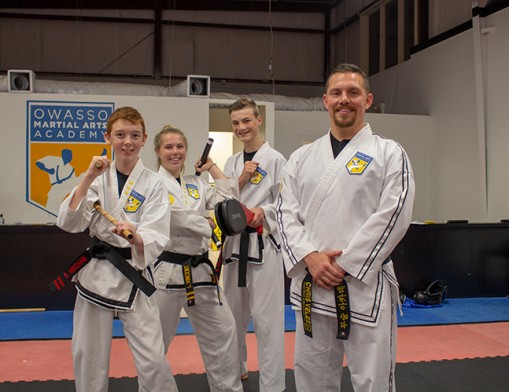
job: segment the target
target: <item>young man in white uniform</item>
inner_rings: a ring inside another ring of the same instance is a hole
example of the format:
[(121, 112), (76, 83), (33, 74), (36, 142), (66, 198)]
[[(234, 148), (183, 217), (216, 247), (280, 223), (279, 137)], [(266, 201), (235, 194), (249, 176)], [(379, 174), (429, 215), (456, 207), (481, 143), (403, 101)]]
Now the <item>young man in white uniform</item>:
[(292, 280), (290, 297), (296, 313), (295, 374), (297, 391), (340, 391), (343, 357), (345, 353), (355, 392), (395, 391), (394, 374), (395, 363), (398, 292), (398, 285), (390, 255), (410, 225), (415, 190), (411, 165), (403, 148), (395, 142), (375, 135), (365, 120), (365, 112), (373, 102), (367, 78), (363, 71), (355, 65), (341, 64), (329, 77), (323, 99), (330, 116), (330, 132), (313, 143), (302, 147), (292, 154), (283, 172), (283, 185), (278, 200), (278, 218), (287, 273)]
[(214, 268), (208, 257), (209, 244), (214, 224), (207, 211), (214, 209), (215, 204), (231, 197), (238, 197), (238, 182), (236, 178), (227, 179), (210, 157), (201, 167), (195, 166), (197, 172), (209, 171), (215, 181), (215, 186), (211, 186), (202, 177), (194, 175), (184, 175), (184, 164), (187, 154), (187, 139), (181, 130), (166, 125), (155, 137), (154, 143), (159, 165), (158, 174), (166, 186), (171, 206), (171, 220), (170, 239), (155, 264), (155, 277), (165, 349), (167, 350), (176, 333), (180, 318), (181, 309), (184, 308), (195, 333), (204, 363), (211, 392), (236, 392), (244, 390), (240, 379), (239, 358), (235, 322), (230, 308), (217, 284)]
[[(170, 225), (170, 209), (167, 192), (156, 173), (145, 168), (138, 155), (147, 138), (143, 119), (135, 108), (123, 107), (113, 112), (108, 121), (105, 141), (112, 145), (116, 161), (110, 162), (106, 156), (95, 156), (79, 184), (61, 205), (57, 225), (67, 232), (81, 232), (88, 228), (94, 242), (90, 249), (94, 257), (74, 276), (78, 293), (74, 311), (72, 347), (76, 390), (80, 392), (108, 392), (109, 368), (113, 320), (115, 315), (122, 321), (125, 335), (134, 358), (140, 391), (178, 391), (165, 354), (156, 296), (151, 294), (156, 290), (151, 284), (150, 265), (163, 250), (169, 237)], [(119, 222), (114, 225), (93, 208), (96, 201)], [(125, 229), (132, 233), (131, 240), (124, 236)]]
[[(285, 388), (284, 337), (284, 267), (281, 257), (274, 202), (279, 188), (281, 171), (286, 161), (284, 157), (262, 140), (259, 130), (262, 120), (256, 103), (248, 99), (241, 99), (232, 104), (229, 111), (234, 134), (243, 144), (244, 150), (230, 157), (225, 164), (224, 172), (227, 177), (239, 177), (240, 201), (253, 211), (254, 217), (245, 233), (226, 238), (223, 248), (224, 270), (224, 290), (236, 321), (241, 363), (240, 367), (243, 381), (248, 378), (246, 338), (247, 329), (251, 318), (254, 326), (258, 347), (258, 360), (260, 373), (259, 386), (261, 392), (282, 392)], [(256, 231), (258, 226), (263, 226), (263, 234)], [(241, 246), (241, 237), (245, 240)]]

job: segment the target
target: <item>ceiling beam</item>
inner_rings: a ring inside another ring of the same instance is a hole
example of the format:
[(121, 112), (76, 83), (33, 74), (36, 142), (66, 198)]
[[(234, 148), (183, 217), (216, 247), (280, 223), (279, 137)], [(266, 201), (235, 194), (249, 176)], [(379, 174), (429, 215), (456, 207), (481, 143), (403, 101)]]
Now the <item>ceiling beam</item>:
[(152, 10), (156, 9), (167, 10), (197, 10), (220, 11), (266, 11), (270, 8), (272, 12), (324, 13), (329, 11), (338, 4), (342, 0), (186, 0), (82, 0), (78, 2), (74, 0), (2, 0), (0, 4), (0, 8), (33, 9), (115, 9)]

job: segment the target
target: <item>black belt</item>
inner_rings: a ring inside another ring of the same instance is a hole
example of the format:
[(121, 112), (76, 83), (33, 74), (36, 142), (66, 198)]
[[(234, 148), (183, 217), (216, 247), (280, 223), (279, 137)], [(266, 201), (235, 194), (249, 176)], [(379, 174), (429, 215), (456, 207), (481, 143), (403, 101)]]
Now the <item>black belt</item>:
[(112, 263), (119, 271), (147, 296), (151, 296), (156, 290), (154, 286), (146, 279), (142, 275), (139, 270), (130, 265), (126, 260), (132, 258), (131, 248), (123, 248), (115, 247), (94, 237), (90, 246), (87, 250), (75, 259), (63, 273), (49, 284), (50, 291), (55, 292), (61, 290), (65, 285), (75, 275), (93, 258), (106, 259)]
[[(335, 302), (337, 323), (337, 330), (338, 330), (336, 338), (342, 340), (347, 340), (349, 336), (351, 320), (350, 313), (350, 306), (347, 282), (343, 279), (339, 285), (334, 287)], [(301, 310), (305, 335), (312, 338), (311, 308), (312, 306), (312, 277), (309, 271), (302, 282), (301, 291), (301, 297), (302, 299)], [(388, 258), (381, 264), (384, 265), (386, 264), (391, 260)]]
[(208, 251), (201, 255), (190, 255), (172, 252), (167, 251), (163, 251), (158, 258), (158, 260), (176, 264), (183, 265), (187, 263), (194, 267), (198, 266), (200, 264), (204, 263), (212, 265), (210, 261), (208, 255)]
[(72, 280), (72, 277), (78, 273), (93, 257), (90, 252), (88, 247), (84, 252), (72, 261), (63, 273), (58, 276), (49, 283), (49, 288), (52, 293), (62, 290), (67, 283)]
[[(250, 239), (249, 237), (251, 233), (256, 233), (258, 229), (247, 226), (245, 230), (241, 232), (240, 237), (239, 259), (238, 280), (238, 287), (246, 287), (247, 269), (248, 260), (249, 256), (249, 251)], [(262, 261), (264, 245), (262, 235), (258, 234), (259, 261), (260, 262)]]
[[(343, 279), (339, 285), (334, 287), (338, 332), (336, 338), (342, 340), (347, 340), (349, 336), (350, 326), (350, 310), (348, 294), (348, 289), (346, 281)], [(312, 275), (308, 272), (302, 283), (301, 292), (302, 296), (301, 313), (302, 311), (303, 324), (305, 335), (312, 338), (311, 308), (312, 304)]]
[[(195, 305), (195, 296), (192, 276), (191, 267), (196, 267), (201, 264), (207, 264), (211, 269), (214, 272), (214, 267), (208, 256), (208, 252), (201, 255), (189, 255), (178, 253), (163, 251), (157, 260), (159, 260), (180, 265), (182, 266), (183, 275), (185, 286), (188, 306), (192, 306)], [(219, 289), (217, 285), (217, 280), (214, 273), (212, 275), (217, 289), (219, 302), (222, 304), (220, 298)]]

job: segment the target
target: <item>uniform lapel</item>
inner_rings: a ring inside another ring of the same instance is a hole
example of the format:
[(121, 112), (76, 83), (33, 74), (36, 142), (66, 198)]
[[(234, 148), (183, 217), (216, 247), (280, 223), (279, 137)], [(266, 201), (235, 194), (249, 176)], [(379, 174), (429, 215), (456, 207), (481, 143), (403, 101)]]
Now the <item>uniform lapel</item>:
[(343, 172), (341, 169), (345, 167), (352, 155), (371, 132), (369, 125), (366, 125), (345, 147), (337, 157), (333, 160), (332, 149), (330, 143), (330, 132), (321, 138), (319, 142), (321, 145), (319, 151), (332, 151), (329, 155), (325, 156), (325, 160), (324, 164), (325, 170), (323, 175), (311, 198), (311, 201), (307, 212), (306, 221), (307, 228), (310, 229), (315, 221), (317, 214), (320, 210), (321, 205), (325, 196), (329, 190), (335, 183)]

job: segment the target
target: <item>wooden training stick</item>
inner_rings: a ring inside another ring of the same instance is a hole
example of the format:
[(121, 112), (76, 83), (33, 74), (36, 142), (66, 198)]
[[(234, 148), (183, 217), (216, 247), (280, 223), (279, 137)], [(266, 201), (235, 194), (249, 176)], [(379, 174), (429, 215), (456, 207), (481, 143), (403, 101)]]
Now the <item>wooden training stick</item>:
[[(116, 219), (103, 209), (99, 201), (96, 201), (93, 206), (98, 212), (106, 218), (113, 224), (116, 226), (119, 223)], [(126, 229), (122, 231), (122, 234), (128, 239), (133, 239), (133, 234), (128, 230)]]
[(95, 163), (95, 167), (99, 169), (102, 168), (103, 164), (102, 161), (96, 161)]

